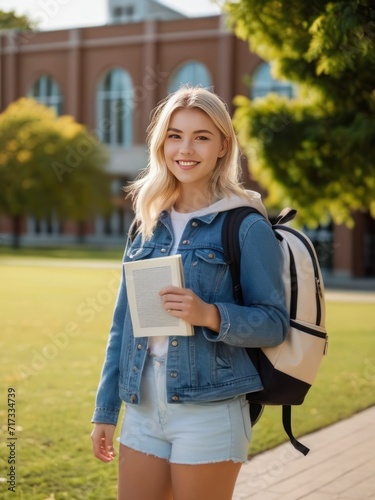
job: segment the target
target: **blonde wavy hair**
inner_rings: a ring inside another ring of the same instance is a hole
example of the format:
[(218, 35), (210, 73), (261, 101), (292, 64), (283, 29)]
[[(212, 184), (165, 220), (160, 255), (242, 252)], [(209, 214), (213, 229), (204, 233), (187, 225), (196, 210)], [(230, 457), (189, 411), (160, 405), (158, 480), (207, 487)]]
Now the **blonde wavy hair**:
[(171, 116), (175, 110), (197, 108), (206, 113), (227, 141), (227, 150), (224, 156), (218, 159), (210, 180), (208, 188), (211, 203), (221, 198), (235, 194), (245, 198), (245, 192), (240, 182), (240, 152), (237, 139), (226, 104), (219, 96), (204, 88), (183, 86), (178, 90), (161, 101), (153, 111), (151, 121), (147, 131), (147, 142), (149, 150), (149, 159), (148, 164), (135, 181), (125, 188), (132, 200), (135, 214), (135, 221), (143, 240), (149, 239), (152, 235), (160, 213), (164, 210), (170, 210), (178, 198), (180, 191), (180, 183), (169, 170), (166, 165), (163, 148)]

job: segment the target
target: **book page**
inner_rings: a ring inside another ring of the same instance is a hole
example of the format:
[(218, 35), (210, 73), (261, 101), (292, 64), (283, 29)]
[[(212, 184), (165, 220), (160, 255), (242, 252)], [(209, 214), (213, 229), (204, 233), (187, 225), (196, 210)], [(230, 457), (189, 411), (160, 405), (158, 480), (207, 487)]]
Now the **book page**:
[(129, 306), (133, 325), (134, 337), (168, 335), (193, 335), (193, 330), (192, 326), (180, 318), (176, 318), (168, 314), (165, 310), (162, 304), (162, 299), (158, 292), (167, 285), (184, 286), (181, 255), (174, 255), (165, 257), (124, 263), (125, 274)]

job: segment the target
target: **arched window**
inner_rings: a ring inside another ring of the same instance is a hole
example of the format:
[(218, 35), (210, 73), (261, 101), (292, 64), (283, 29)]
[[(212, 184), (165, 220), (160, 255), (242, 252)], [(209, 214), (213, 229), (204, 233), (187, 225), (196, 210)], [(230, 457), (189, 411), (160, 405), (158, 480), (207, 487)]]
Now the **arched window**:
[(48, 75), (41, 75), (38, 79), (32, 86), (28, 93), (28, 96), (33, 98), (39, 102), (54, 109), (58, 115), (62, 114), (63, 97), (62, 96), (59, 85)]
[(269, 63), (263, 63), (255, 72), (253, 76), (252, 83), (251, 96), (253, 100), (259, 97), (262, 97), (270, 93), (274, 93), (285, 96), (289, 98), (293, 97), (295, 92), (293, 86), (290, 82), (286, 81), (281, 81), (274, 78), (271, 74), (271, 68)]
[(106, 73), (98, 87), (97, 96), (97, 128), (102, 140), (106, 144), (127, 146), (132, 144), (132, 140), (134, 96), (132, 81), (130, 75), (124, 70), (119, 68), (115, 68)]
[(205, 65), (197, 61), (189, 61), (178, 68), (174, 73), (171, 78), (168, 88), (168, 92), (172, 92), (177, 91), (181, 84), (200, 85), (203, 87), (208, 87), (212, 86), (212, 81), (211, 76)]

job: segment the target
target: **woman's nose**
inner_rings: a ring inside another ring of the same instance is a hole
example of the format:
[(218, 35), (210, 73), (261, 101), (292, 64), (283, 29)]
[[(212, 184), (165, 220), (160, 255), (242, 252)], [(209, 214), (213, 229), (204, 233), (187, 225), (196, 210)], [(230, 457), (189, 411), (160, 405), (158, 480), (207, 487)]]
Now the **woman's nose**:
[(181, 144), (180, 149), (180, 153), (184, 155), (190, 155), (193, 153), (193, 149), (192, 145), (190, 141), (185, 141)]

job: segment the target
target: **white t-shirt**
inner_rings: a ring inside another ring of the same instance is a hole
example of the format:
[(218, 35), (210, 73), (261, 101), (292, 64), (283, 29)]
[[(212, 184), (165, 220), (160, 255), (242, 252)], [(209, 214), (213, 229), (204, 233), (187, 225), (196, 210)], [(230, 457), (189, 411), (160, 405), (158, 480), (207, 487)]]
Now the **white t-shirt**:
[[(187, 213), (183, 213), (177, 212), (172, 207), (171, 214), (171, 221), (173, 230), (174, 238), (174, 243), (170, 253), (170, 255), (175, 254), (177, 250), (180, 241), (186, 225), (190, 219), (198, 216), (202, 214), (207, 209), (203, 209), (196, 211)], [(154, 337), (149, 337), (148, 347), (150, 352), (153, 356), (162, 357), (166, 355), (168, 348), (168, 336), (156, 336)]]

